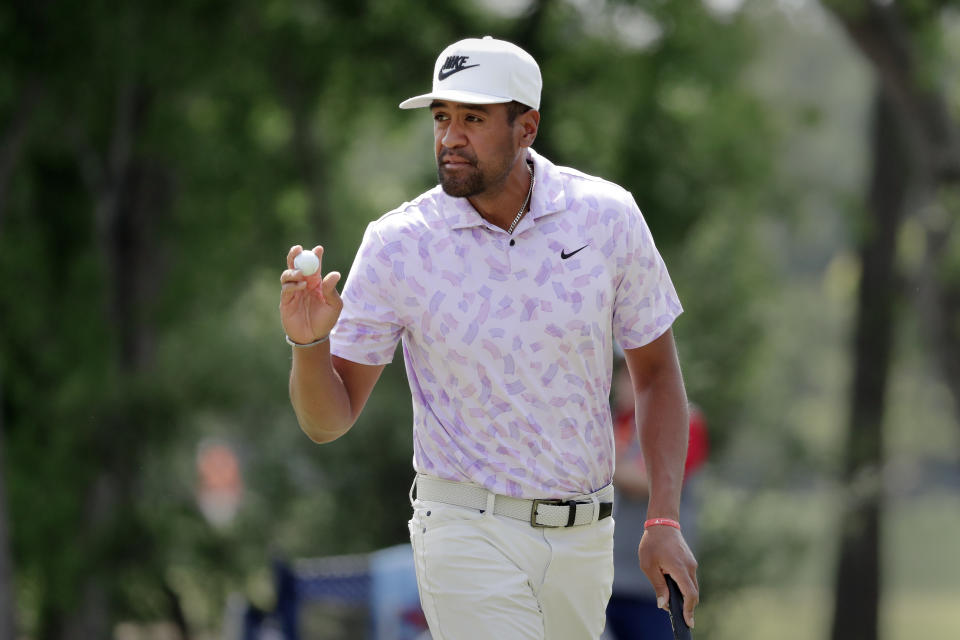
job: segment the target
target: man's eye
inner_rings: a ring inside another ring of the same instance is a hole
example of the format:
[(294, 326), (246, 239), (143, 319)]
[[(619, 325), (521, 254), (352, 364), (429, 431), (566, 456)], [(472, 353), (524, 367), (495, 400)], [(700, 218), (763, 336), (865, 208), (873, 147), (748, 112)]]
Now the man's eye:
[(473, 115), (469, 115), (465, 118), (470, 122), (480, 122), (483, 120), (478, 116)]
[(444, 121), (448, 118), (445, 114), (435, 113), (433, 116), (434, 120), (439, 122), (440, 121)]

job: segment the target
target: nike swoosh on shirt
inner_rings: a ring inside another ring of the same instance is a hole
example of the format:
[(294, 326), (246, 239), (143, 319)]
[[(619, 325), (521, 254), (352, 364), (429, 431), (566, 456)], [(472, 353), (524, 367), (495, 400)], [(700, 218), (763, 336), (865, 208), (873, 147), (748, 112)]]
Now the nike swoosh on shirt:
[(571, 257), (588, 246), (590, 245), (587, 244), (574, 251), (567, 253), (563, 250), (561, 250), (561, 259), (565, 260)]

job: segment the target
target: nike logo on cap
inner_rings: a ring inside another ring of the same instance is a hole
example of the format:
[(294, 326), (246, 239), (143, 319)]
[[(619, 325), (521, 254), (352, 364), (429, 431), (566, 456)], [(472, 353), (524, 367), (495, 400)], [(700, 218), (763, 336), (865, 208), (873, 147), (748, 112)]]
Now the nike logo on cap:
[(479, 64), (465, 65), (466, 62), (469, 56), (460, 56), (454, 55), (447, 58), (440, 70), (438, 74), (438, 80), (440, 81), (444, 80), (450, 76), (463, 70), (479, 66)]
[(565, 260), (569, 258), (586, 248), (590, 244), (587, 244), (572, 252), (568, 253), (561, 249), (561, 259)]

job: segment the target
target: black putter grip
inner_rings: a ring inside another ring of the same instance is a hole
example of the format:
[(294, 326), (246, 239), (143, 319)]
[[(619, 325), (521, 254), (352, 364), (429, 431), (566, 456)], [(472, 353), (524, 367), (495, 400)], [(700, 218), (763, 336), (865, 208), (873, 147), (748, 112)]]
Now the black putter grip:
[(664, 575), (669, 591), (669, 611), (674, 640), (692, 640), (692, 633), (687, 625), (683, 615), (683, 596), (675, 580), (669, 574)]

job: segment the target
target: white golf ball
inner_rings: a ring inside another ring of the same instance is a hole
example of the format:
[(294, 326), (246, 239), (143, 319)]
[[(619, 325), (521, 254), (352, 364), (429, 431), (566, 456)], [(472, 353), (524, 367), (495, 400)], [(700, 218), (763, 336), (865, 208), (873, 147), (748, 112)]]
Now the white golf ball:
[(294, 267), (299, 270), (300, 270), (303, 275), (308, 276), (313, 274), (318, 270), (320, 263), (316, 254), (311, 251), (303, 251), (294, 258)]

